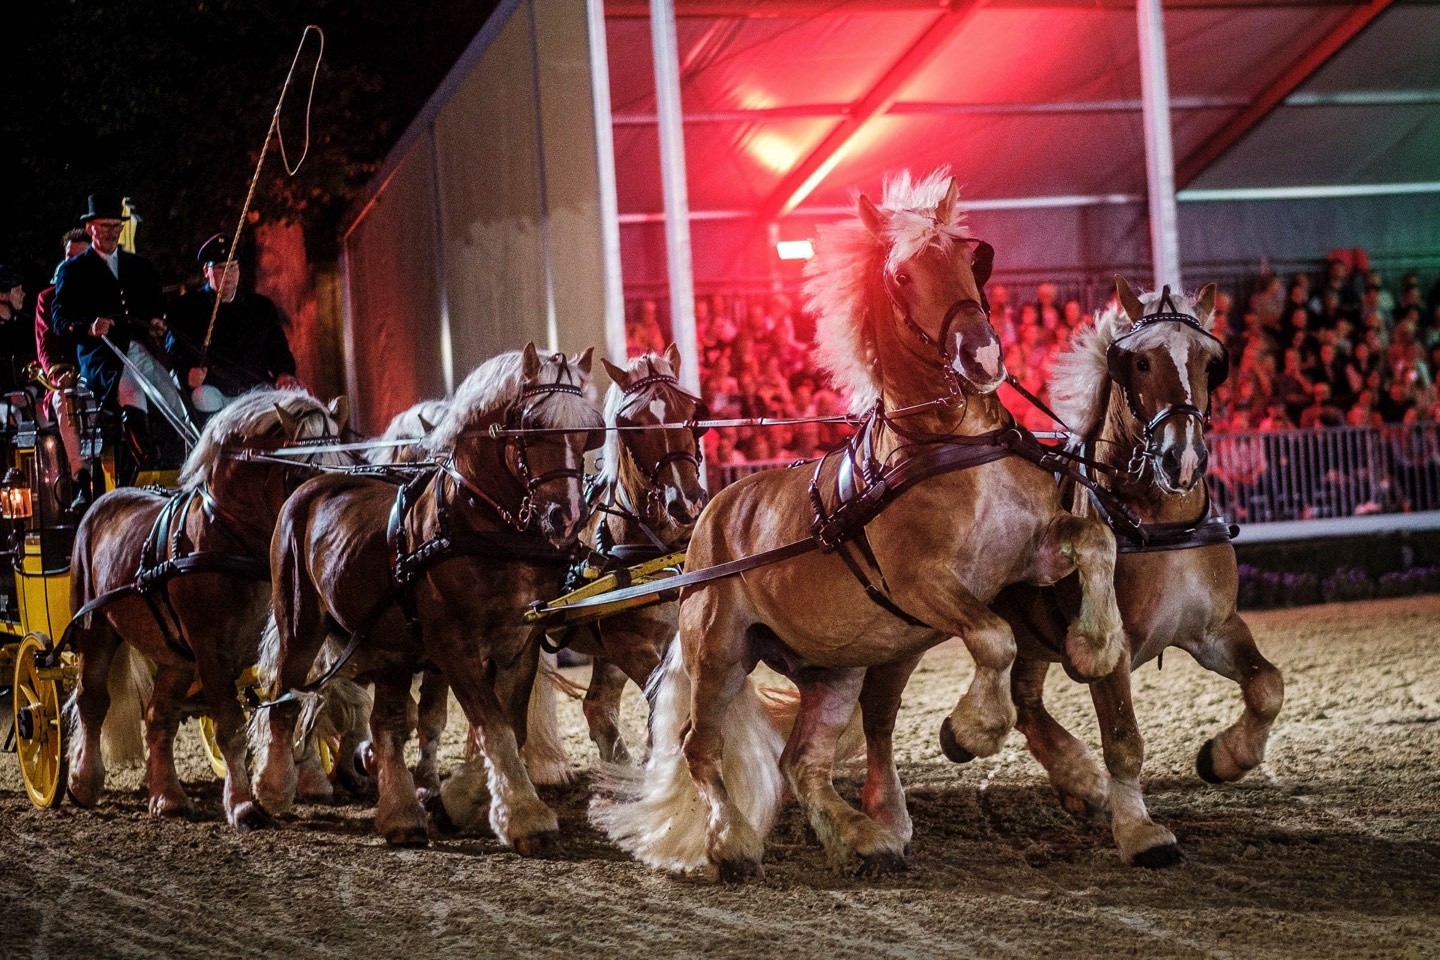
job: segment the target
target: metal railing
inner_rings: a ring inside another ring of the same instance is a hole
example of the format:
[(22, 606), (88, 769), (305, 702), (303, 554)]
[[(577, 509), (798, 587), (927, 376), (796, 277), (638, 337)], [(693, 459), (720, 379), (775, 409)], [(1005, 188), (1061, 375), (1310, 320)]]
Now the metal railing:
[[(1208, 439), (1210, 452), (1209, 484), (1216, 507), (1241, 524), (1440, 510), (1440, 422), (1414, 424), (1211, 435)], [(711, 477), (722, 487), (754, 472), (793, 465), (793, 457), (779, 460), (722, 464)]]

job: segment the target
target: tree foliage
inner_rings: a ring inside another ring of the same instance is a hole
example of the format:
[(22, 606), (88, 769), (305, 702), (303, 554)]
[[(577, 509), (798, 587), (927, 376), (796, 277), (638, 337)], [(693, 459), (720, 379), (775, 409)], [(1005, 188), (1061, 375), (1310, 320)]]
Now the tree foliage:
[[(195, 249), (211, 233), (233, 231), (284, 79), (306, 23), (319, 24), (327, 42), (310, 120), (310, 153), (298, 176), (288, 178), (273, 142), (252, 207), (259, 217), (301, 222), (317, 259), (332, 256), (343, 212), (479, 28), (496, 2), (347, 0), (164, 0), (141, 4), (106, 0), (34, 0), (26, 18), (45, 29), (27, 28), (0, 95), (0, 164), (4, 174), (0, 218), (0, 261), (16, 262), (47, 275), (60, 251), (59, 237), (84, 212), (87, 194), (104, 190), (131, 196), (142, 218), (137, 245), (173, 281), (191, 274)], [(311, 42), (302, 58), (282, 116), (282, 134), (293, 164), (304, 145), (306, 96), (316, 47)]]

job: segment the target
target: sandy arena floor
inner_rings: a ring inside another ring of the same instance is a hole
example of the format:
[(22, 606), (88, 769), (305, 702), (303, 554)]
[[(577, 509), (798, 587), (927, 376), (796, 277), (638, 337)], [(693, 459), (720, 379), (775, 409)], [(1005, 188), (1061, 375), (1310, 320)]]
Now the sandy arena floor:
[[(1430, 957), (1440, 950), (1440, 598), (1416, 598), (1252, 615), (1261, 647), (1286, 673), (1287, 699), (1264, 765), (1239, 785), (1209, 788), (1192, 773), (1195, 750), (1238, 712), (1237, 690), (1176, 652), (1136, 677), (1136, 701), (1149, 752), (1147, 786), (1152, 815), (1175, 831), (1189, 859), (1178, 868), (1156, 873), (1121, 865), (1106, 824), (1076, 821), (1063, 812), (1017, 734), (996, 758), (958, 768), (943, 760), (934, 735), (968, 676), (968, 659), (952, 642), (929, 655), (909, 688), (896, 737), (916, 830), (910, 872), (873, 882), (835, 876), (792, 805), (771, 838), (763, 884), (730, 889), (655, 874), (611, 848), (586, 822), (587, 783), (543, 792), (560, 815), (563, 837), (554, 860), (524, 861), (487, 836), (444, 840), (423, 851), (390, 851), (372, 834), (371, 811), (359, 806), (304, 807), (279, 830), (239, 837), (222, 824), (218, 785), (202, 764), (192, 730), (182, 730), (183, 775), (202, 812), (199, 822), (156, 822), (146, 814), (135, 770), (112, 775), (107, 800), (96, 810), (35, 811), (22, 794), (13, 758), (0, 758), (0, 849), (9, 868), (0, 890), (0, 957), (347, 958), (634, 956), (854, 957)], [(1063, 723), (1095, 743), (1095, 724), (1084, 691), (1051, 672), (1052, 709)], [(594, 758), (577, 703), (562, 706), (576, 767), (585, 770)], [(452, 712), (452, 757), (459, 752), (458, 710)], [(851, 775), (841, 786), (853, 798), (859, 780)]]

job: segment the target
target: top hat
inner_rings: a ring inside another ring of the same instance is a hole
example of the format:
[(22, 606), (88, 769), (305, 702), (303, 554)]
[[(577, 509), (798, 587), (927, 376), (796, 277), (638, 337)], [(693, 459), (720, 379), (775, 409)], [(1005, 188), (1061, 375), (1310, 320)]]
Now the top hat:
[(79, 219), (82, 224), (97, 219), (120, 220), (129, 220), (130, 216), (124, 211), (124, 199), (118, 194), (102, 194), (89, 194), (88, 201), (89, 210)]

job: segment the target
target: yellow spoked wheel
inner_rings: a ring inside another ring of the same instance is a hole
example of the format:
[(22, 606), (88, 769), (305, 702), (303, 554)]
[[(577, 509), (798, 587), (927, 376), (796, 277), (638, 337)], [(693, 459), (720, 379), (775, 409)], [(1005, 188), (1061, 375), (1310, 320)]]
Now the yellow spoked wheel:
[(64, 729), (61, 713), (64, 698), (63, 669), (57, 657), (51, 664), (51, 643), (43, 635), (31, 633), (22, 640), (16, 654), (13, 694), (14, 726), (18, 759), (26, 791), (34, 804), (41, 809), (57, 807), (63, 801), (67, 771)]
[(227, 765), (218, 744), (213, 720), (209, 715), (199, 717), (199, 729), (203, 748), (215, 777), (223, 780), (227, 774)]

